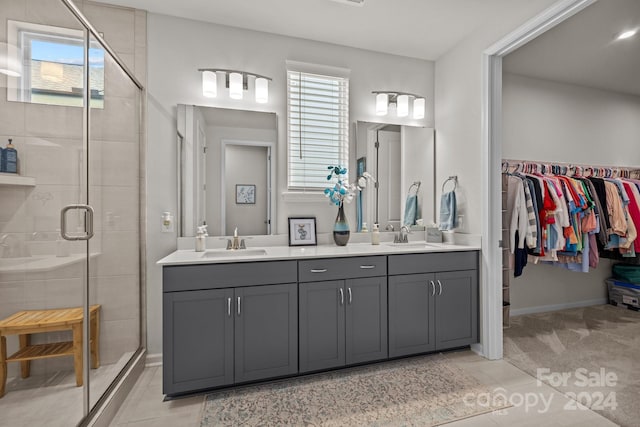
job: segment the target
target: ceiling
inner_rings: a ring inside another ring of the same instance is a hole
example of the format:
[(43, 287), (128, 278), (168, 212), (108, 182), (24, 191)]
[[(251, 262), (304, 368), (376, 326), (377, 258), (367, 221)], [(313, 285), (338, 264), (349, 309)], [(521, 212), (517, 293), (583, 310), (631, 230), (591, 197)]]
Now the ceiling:
[(628, 29), (640, 27), (640, 0), (600, 0), (592, 5), (505, 57), (503, 64), (504, 71), (532, 77), (586, 86), (606, 90), (636, 95), (640, 95), (640, 33), (629, 39), (616, 41), (615, 36)]
[(473, 32), (478, 26), (498, 16), (502, 8), (514, 8), (524, 0), (365, 0), (363, 7), (328, 0), (125, 0), (96, 0), (101, 2), (147, 10), (151, 12), (210, 22), (225, 25), (313, 40), (387, 53), (429, 60), (435, 60)]

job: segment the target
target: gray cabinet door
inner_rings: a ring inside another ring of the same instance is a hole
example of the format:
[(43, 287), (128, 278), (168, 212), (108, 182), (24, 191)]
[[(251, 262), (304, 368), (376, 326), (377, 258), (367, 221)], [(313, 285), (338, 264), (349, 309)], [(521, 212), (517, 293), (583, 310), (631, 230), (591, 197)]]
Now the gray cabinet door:
[(436, 274), (436, 282), (438, 286), (436, 297), (436, 350), (465, 346), (478, 342), (478, 270), (466, 270)]
[(163, 293), (163, 392), (168, 395), (176, 394), (225, 385), (233, 383), (233, 313), (229, 312), (234, 290), (229, 289), (211, 290)]
[(379, 277), (345, 280), (346, 333), (346, 365), (384, 359), (388, 357), (387, 330), (387, 277)]
[(389, 276), (389, 311), (389, 357), (395, 357), (428, 352), (435, 350), (435, 311), (434, 307), (436, 288), (434, 274), (413, 274), (404, 276)]
[(297, 283), (288, 284), (245, 287), (235, 289), (235, 308), (234, 312), (235, 320), (235, 382), (237, 383), (298, 373), (298, 310)]
[(335, 281), (300, 283), (299, 288), (299, 344), (300, 372), (306, 372), (332, 368), (345, 365), (345, 305), (344, 281)]

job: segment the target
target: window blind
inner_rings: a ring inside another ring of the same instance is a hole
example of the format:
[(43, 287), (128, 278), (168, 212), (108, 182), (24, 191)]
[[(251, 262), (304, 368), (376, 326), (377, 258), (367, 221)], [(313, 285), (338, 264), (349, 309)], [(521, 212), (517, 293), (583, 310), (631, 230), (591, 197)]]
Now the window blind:
[(323, 190), (327, 185), (328, 165), (339, 165), (346, 166), (348, 161), (348, 78), (325, 76), (294, 71), (288, 71), (288, 188), (294, 190)]

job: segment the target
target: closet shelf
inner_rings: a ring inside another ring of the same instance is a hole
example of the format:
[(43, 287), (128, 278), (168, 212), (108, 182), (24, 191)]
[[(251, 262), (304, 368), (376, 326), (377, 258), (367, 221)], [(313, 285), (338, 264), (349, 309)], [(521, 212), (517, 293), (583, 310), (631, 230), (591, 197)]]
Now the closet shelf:
[(15, 174), (7, 173), (0, 173), (0, 185), (7, 186), (21, 186), (32, 187), (36, 185), (36, 181), (34, 177), (28, 177)]

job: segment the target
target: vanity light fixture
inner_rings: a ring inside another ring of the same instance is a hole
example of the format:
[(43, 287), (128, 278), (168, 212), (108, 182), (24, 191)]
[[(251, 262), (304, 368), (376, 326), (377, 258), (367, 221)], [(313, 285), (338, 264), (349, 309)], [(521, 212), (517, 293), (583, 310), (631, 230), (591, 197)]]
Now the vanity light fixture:
[(409, 109), (410, 99), (413, 100), (412, 105), (413, 111), (412, 115), (414, 119), (422, 119), (425, 115), (426, 102), (424, 97), (414, 94), (405, 92), (393, 91), (373, 91), (372, 93), (376, 95), (376, 115), (385, 116), (388, 112), (388, 107), (391, 103), (396, 105), (396, 113), (398, 117), (407, 117), (409, 114)]
[(248, 90), (250, 77), (254, 79), (255, 101), (258, 103), (264, 103), (268, 102), (268, 89), (271, 78), (254, 73), (235, 70), (211, 68), (198, 69), (202, 74), (203, 95), (207, 97), (217, 97), (217, 73), (224, 73), (225, 86), (229, 89), (229, 98), (239, 100), (243, 99), (244, 91)]
[(616, 40), (622, 40), (630, 38), (636, 35), (638, 31), (638, 29), (631, 29), (633, 30), (628, 30), (621, 33), (616, 37)]

